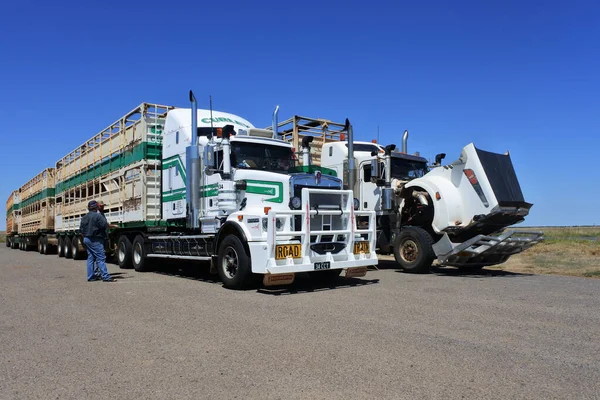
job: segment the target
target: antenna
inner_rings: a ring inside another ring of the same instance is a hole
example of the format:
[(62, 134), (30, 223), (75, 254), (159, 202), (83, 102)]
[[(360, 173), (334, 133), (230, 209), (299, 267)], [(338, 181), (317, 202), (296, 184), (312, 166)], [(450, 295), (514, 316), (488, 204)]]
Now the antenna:
[(379, 124), (377, 127), (377, 143), (380, 143), (380, 139), (379, 141), (380, 138), (379, 135), (380, 131), (379, 128)]
[(211, 130), (211, 137), (214, 137), (213, 117), (212, 99), (212, 95), (209, 95), (210, 108), (210, 112)]

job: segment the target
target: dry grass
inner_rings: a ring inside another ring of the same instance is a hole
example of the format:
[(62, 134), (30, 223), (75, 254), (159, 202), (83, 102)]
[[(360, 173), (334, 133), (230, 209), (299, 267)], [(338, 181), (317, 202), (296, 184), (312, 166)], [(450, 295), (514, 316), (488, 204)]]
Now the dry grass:
[(523, 253), (511, 257), (506, 263), (493, 268), (514, 272), (541, 274), (549, 274), (600, 278), (600, 227), (566, 228), (527, 228), (533, 230), (540, 230), (544, 232), (545, 241), (527, 250)]

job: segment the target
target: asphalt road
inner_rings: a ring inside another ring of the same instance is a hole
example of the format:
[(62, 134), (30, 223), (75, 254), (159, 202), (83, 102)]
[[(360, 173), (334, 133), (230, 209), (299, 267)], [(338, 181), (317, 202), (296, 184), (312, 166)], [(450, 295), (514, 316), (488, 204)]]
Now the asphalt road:
[(401, 274), (386, 263), (383, 270), (369, 272), (364, 279), (340, 279), (332, 286), (321, 286), (302, 276), (291, 288), (229, 291), (205, 273), (167, 268), (157, 273), (138, 273), (109, 265), (111, 272), (119, 273), (117, 283), (85, 282), (85, 262), (0, 248), (0, 399), (249, 399), (381, 399), (507, 399), (600, 399), (600, 280), (494, 273), (460, 275), (453, 271), (422, 275)]

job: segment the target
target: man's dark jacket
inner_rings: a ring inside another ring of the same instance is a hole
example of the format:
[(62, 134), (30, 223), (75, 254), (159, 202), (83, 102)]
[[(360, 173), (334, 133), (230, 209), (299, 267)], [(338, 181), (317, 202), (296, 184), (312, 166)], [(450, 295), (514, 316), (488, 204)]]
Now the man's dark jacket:
[(82, 217), (80, 225), (80, 232), (84, 237), (93, 238), (105, 239), (107, 237), (107, 233), (108, 223), (105, 217), (101, 214), (95, 211), (90, 211), (86, 215)]

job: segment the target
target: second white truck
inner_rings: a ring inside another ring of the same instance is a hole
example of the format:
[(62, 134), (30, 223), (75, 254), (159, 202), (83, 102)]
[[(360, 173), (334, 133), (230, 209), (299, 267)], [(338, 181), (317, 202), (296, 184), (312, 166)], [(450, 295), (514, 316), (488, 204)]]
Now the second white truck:
[(369, 142), (352, 142), (345, 140), (345, 135), (352, 127), (327, 120), (296, 116), (279, 124), (281, 135), (300, 149), (304, 168), (318, 165), (322, 170), (342, 178), (344, 187), (353, 191), (358, 210), (375, 210), (377, 223), (377, 253), (392, 254), (406, 272), (427, 272), (435, 259), (440, 266), (453, 266), (465, 269), (476, 269), (505, 262), (511, 255), (521, 252), (542, 240), (542, 232), (504, 230), (508, 227), (524, 220), (532, 205), (525, 201), (509, 154), (497, 154), (477, 149), (473, 144), (465, 145), (457, 161), (441, 166), (444, 155), (439, 153), (433, 166), (429, 166), (425, 158), (407, 153), (408, 131), (404, 132), (401, 152), (395, 145), (384, 146)]

